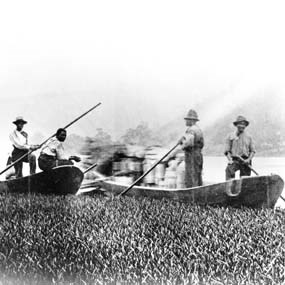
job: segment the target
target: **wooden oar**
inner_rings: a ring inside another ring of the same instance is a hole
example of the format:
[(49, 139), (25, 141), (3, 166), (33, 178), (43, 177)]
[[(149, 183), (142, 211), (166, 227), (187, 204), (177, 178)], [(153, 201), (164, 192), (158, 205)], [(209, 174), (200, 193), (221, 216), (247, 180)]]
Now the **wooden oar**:
[(284, 197), (280, 195), (280, 197), (285, 203), (285, 198)]
[[(245, 162), (245, 161), (242, 157), (238, 156), (237, 157), (245, 164), (258, 176), (260, 175), (252, 168), (252, 166)], [(280, 195), (280, 197), (285, 203), (285, 198), (284, 197)]]
[(85, 174), (97, 166), (97, 163), (96, 163), (92, 165), (83, 172), (83, 174)]
[[(4, 173), (16, 164), (23, 160), (26, 157), (36, 150), (35, 148), (35, 150), (31, 150), (29, 151), (24, 155), (8, 166), (2, 171), (1, 170), (0, 175), (2, 175)], [(86, 115), (90, 112), (92, 111), (100, 105), (102, 104), (100, 103), (99, 103), (93, 107), (86, 112), (81, 115), (64, 127), (63, 129), (66, 129), (72, 125)], [(42, 143), (40, 144), (39, 148), (40, 148), (52, 138), (57, 135), (55, 133), (47, 139)]]
[(172, 148), (159, 160), (149, 169), (141, 176), (131, 185), (120, 193), (118, 196), (119, 197), (125, 194), (130, 190), (139, 182), (147, 175), (161, 162), (175, 149), (180, 145), (180, 142), (179, 142)]

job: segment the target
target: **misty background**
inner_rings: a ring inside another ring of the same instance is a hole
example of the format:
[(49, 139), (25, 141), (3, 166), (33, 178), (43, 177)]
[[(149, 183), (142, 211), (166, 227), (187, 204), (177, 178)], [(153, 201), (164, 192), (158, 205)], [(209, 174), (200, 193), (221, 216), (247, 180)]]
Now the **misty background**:
[[(7, 154), (11, 149), (8, 136), (15, 126), (11, 123), (19, 114), (30, 122), (26, 127), (32, 143), (38, 143), (98, 102), (103, 105), (70, 128), (68, 132), (83, 137), (97, 136), (99, 127), (111, 137), (112, 141), (120, 141), (129, 129), (136, 129), (142, 122), (151, 132), (152, 138), (167, 146), (179, 139), (185, 129), (183, 118), (190, 108), (195, 108), (199, 114), (206, 141), (205, 155), (222, 155), (225, 136), (233, 130), (232, 121), (241, 113), (252, 122), (248, 130), (256, 140), (258, 154), (262, 156), (280, 156), (285, 154), (284, 109), (285, 42), (284, 35), (285, 19), (283, 15), (284, 5), (281, 1), (93, 1), (2, 1), (0, 6), (0, 97), (1, 161), (6, 161)], [(76, 145), (82, 142), (81, 138), (73, 136)]]

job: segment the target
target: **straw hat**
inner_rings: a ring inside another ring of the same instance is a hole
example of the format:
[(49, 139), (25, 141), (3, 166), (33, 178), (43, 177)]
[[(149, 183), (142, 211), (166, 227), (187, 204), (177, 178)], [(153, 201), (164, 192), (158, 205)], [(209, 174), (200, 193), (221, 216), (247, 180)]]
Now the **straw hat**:
[(196, 111), (192, 109), (190, 109), (188, 113), (184, 119), (186, 119), (184, 120), (190, 119), (194, 120), (199, 121), (198, 116)]
[(245, 123), (247, 127), (249, 125), (249, 121), (243, 116), (238, 116), (236, 120), (236, 121), (233, 122), (233, 123), (235, 126), (240, 123)]
[(23, 122), (21, 123), (27, 124), (27, 121), (25, 120), (24, 119), (22, 116), (17, 116), (19, 117), (16, 117), (15, 121), (12, 122), (15, 124), (19, 123), (17, 122)]

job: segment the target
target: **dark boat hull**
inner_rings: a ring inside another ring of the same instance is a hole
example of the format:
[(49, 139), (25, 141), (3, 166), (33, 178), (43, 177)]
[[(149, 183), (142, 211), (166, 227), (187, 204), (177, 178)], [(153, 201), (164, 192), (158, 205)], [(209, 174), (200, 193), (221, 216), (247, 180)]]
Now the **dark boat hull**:
[(81, 185), (84, 176), (80, 169), (76, 167), (72, 166), (60, 166), (55, 168), (48, 171), (42, 172), (29, 176), (21, 178), (4, 181), (0, 181), (0, 192), (21, 193), (30, 193), (53, 194), (61, 195), (72, 194), (76, 194)]
[[(136, 186), (126, 193), (128, 196), (139, 197), (149, 197), (157, 199), (167, 198), (179, 201), (204, 205), (213, 205), (239, 207), (243, 206), (255, 208), (273, 208), (281, 194), (284, 186), (284, 183), (280, 176), (276, 175), (269, 176), (245, 177), (241, 179), (232, 180), (221, 183), (214, 184), (186, 189), (173, 189), (153, 188), (140, 186)], [(121, 193), (129, 185), (121, 185), (114, 182), (101, 181), (96, 184), (100, 188), (115, 195)]]

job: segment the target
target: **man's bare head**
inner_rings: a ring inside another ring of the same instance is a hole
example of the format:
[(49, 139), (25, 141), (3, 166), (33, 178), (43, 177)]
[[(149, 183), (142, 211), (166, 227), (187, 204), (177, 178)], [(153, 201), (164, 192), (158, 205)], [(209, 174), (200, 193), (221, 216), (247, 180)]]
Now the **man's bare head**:
[(66, 138), (67, 134), (66, 130), (62, 128), (58, 129), (56, 133), (56, 137), (60, 142), (64, 142)]

